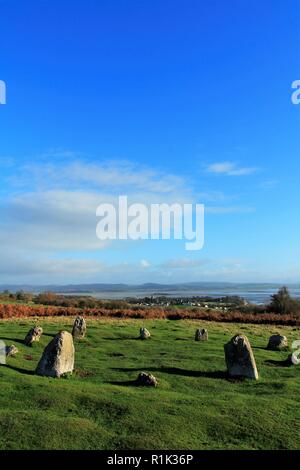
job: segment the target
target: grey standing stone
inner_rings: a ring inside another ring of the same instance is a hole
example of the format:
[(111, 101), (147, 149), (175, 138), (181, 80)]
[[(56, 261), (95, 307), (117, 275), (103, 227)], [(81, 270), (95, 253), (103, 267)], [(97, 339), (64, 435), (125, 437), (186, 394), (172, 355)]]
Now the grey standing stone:
[(140, 339), (147, 339), (151, 337), (150, 332), (145, 328), (140, 328)]
[(26, 336), (24, 340), (25, 345), (30, 346), (32, 346), (33, 342), (38, 342), (42, 336), (43, 330), (41, 327), (35, 327), (31, 329), (30, 329)]
[(79, 316), (75, 319), (75, 320), (72, 331), (72, 334), (73, 338), (78, 339), (82, 339), (85, 337), (86, 331), (86, 323), (84, 318)]
[(294, 365), (299, 365), (300, 363), (300, 356), (295, 353), (293, 353), (289, 355), (287, 359), (287, 364), (291, 366)]
[(66, 331), (62, 331), (56, 335), (46, 347), (36, 369), (36, 373), (37, 375), (53, 377), (59, 377), (64, 374), (72, 373), (74, 368), (74, 359), (75, 353), (72, 335)]
[(242, 335), (235, 335), (224, 347), (225, 355), (225, 359), (229, 375), (233, 377), (245, 377), (257, 380), (258, 378), (258, 373), (254, 356), (252, 350), (251, 346), (247, 337)]
[(288, 346), (288, 341), (286, 337), (282, 335), (278, 334), (277, 334), (270, 336), (269, 341), (267, 347), (267, 349), (275, 351), (278, 351), (286, 349)]
[(6, 364), (6, 346), (4, 341), (2, 340), (0, 340), (0, 364), (2, 365)]
[(195, 341), (207, 341), (208, 339), (208, 331), (205, 329), (196, 329), (195, 336)]
[(156, 378), (151, 374), (143, 372), (141, 372), (138, 377), (137, 380), (138, 385), (145, 386), (149, 386), (156, 387), (158, 386), (158, 382)]

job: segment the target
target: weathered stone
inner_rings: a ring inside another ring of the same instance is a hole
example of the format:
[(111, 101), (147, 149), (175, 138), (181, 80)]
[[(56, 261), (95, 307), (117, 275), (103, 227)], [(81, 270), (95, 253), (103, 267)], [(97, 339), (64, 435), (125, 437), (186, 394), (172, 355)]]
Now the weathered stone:
[(282, 335), (277, 334), (270, 336), (269, 341), (267, 347), (267, 349), (275, 351), (278, 351), (286, 349), (288, 346), (288, 341), (286, 337)]
[(6, 349), (5, 342), (2, 340), (0, 340), (0, 364), (6, 364)]
[(158, 386), (158, 382), (156, 378), (151, 374), (143, 372), (141, 372), (138, 377), (137, 380), (138, 385), (145, 386), (149, 386), (156, 387)]
[(86, 323), (84, 318), (79, 316), (75, 319), (75, 320), (72, 331), (72, 334), (73, 338), (80, 339), (84, 338), (86, 333)]
[(59, 377), (64, 374), (72, 373), (74, 368), (74, 359), (75, 353), (72, 335), (66, 331), (62, 331), (56, 335), (46, 347), (40, 360), (37, 367), (36, 372), (38, 375), (54, 377)]
[(19, 352), (16, 346), (14, 345), (10, 345), (12, 346), (7, 346), (6, 349), (6, 356), (8, 357), (12, 357), (14, 356)]
[(287, 359), (287, 364), (290, 365), (299, 365), (300, 363), (300, 355), (299, 355), (294, 352), (295, 353), (290, 354)]
[(145, 328), (140, 328), (140, 339), (144, 339), (142, 340), (150, 338), (150, 336), (151, 336), (149, 331)]
[(43, 329), (40, 327), (35, 327), (31, 329), (30, 329), (26, 336), (24, 341), (25, 345), (30, 346), (32, 346), (33, 341), (34, 342), (38, 342), (40, 339), (43, 332)]
[(207, 341), (208, 339), (208, 331), (205, 329), (196, 329), (195, 336), (195, 341)]
[(225, 355), (225, 359), (229, 375), (235, 377), (245, 377), (258, 380), (258, 374), (255, 359), (252, 350), (251, 346), (247, 337), (242, 335), (235, 335), (224, 347)]

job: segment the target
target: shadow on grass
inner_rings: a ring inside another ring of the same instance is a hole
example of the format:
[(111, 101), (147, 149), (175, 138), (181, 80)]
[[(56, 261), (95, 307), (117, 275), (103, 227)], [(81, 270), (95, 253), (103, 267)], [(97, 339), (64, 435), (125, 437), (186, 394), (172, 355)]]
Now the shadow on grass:
[(283, 360), (280, 360), (282, 361), (276, 360), (268, 360), (264, 361), (265, 364), (277, 367), (290, 367), (292, 365), (290, 361), (287, 359)]
[(137, 337), (116, 337), (118, 338), (114, 337), (115, 338), (109, 337), (105, 337), (103, 338), (104, 340), (117, 341), (130, 340), (134, 341), (136, 340), (143, 341), (147, 341), (145, 340), (141, 340), (141, 338)]
[(280, 350), (272, 349), (271, 349), (267, 347), (252, 346), (252, 349), (256, 349), (272, 352), (288, 352), (289, 350), (289, 348), (284, 348)]
[(152, 367), (148, 368), (147, 367), (143, 368), (112, 368), (115, 370), (122, 372), (140, 372), (144, 370), (151, 372), (158, 372), (176, 375), (191, 377), (202, 377), (218, 379), (229, 379), (228, 373), (225, 371), (196, 371), (184, 369), (173, 367)]
[(2, 335), (0, 339), (4, 341), (10, 341), (14, 343), (25, 344), (23, 339), (14, 338), (8, 337), (2, 337)]
[(137, 387), (141, 386), (138, 382), (137, 380), (129, 380), (127, 381), (115, 381), (107, 382), (111, 385), (126, 386), (132, 386)]
[(13, 366), (9, 364), (6, 364), (5, 367), (6, 367), (17, 372), (27, 375), (34, 375), (35, 373), (35, 371), (25, 369)]

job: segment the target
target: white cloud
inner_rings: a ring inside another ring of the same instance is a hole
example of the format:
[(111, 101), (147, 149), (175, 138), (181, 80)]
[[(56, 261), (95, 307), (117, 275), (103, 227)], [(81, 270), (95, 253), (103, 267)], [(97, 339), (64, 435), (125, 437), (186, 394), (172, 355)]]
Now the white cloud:
[(78, 158), (79, 154), (71, 150), (62, 148), (51, 148), (46, 151), (37, 157), (42, 160), (46, 160), (48, 161), (49, 159), (53, 160), (57, 159), (61, 160), (62, 159), (71, 159)]
[(252, 174), (256, 172), (258, 168), (254, 167), (239, 167), (236, 163), (227, 161), (225, 162), (219, 162), (211, 164), (206, 167), (207, 172), (217, 175), (236, 176), (242, 176)]
[(32, 283), (37, 284), (60, 283), (85, 283), (95, 282), (95, 278), (100, 282), (117, 282), (121, 280), (126, 282), (131, 279), (137, 282), (146, 266), (141, 263), (130, 263), (108, 264), (96, 259), (57, 258), (49, 257), (43, 253), (39, 255), (35, 254), (31, 256), (21, 251), (8, 254), (1, 250), (0, 283)]
[[(184, 276), (188, 279), (203, 275), (203, 266), (208, 260), (183, 259), (166, 261), (155, 266), (141, 254), (141, 260), (133, 263), (106, 264), (98, 259), (104, 250), (112, 246), (124, 254), (129, 248), (136, 247), (135, 242), (101, 242), (96, 236), (96, 208), (103, 202), (117, 203), (117, 197), (121, 194), (128, 194), (128, 203), (141, 202), (147, 205), (151, 203), (173, 203), (202, 202), (205, 198), (209, 203), (221, 204), (205, 208), (207, 213), (222, 214), (237, 212), (251, 212), (252, 208), (224, 205), (228, 198), (220, 191), (195, 192), (192, 179), (188, 181), (181, 176), (161, 172), (126, 162), (108, 162), (97, 165), (79, 161), (73, 162), (73, 152), (58, 150), (52, 153), (57, 162), (32, 164), (13, 169), (15, 175), (14, 186), (10, 188), (10, 196), (3, 197), (0, 204), (0, 255), (1, 263), (0, 272), (2, 281), (16, 282), (25, 280), (36, 283), (57, 282), (61, 283), (78, 282), (119, 282), (123, 279), (127, 282), (164, 281), (162, 280), (178, 281), (180, 276)], [(49, 156), (50, 152), (46, 154), (45, 161)]]
[(210, 262), (210, 260), (204, 259), (192, 259), (184, 258), (182, 259), (172, 259), (165, 262), (160, 265), (161, 268), (174, 269), (178, 269), (195, 268), (200, 267)]
[(143, 268), (148, 268), (152, 265), (149, 263), (150, 262), (144, 259), (143, 258), (140, 262), (140, 266)]
[(191, 202), (192, 192), (184, 178), (171, 174), (160, 172), (128, 162), (115, 161), (96, 164), (70, 160), (72, 152), (57, 149), (46, 153), (42, 160), (52, 157), (62, 161), (50, 163), (28, 164), (15, 170), (11, 181), (15, 195), (3, 198), (0, 207), (0, 243), (7, 247), (18, 246), (25, 250), (52, 252), (57, 251), (84, 251), (97, 250), (108, 246), (110, 242), (101, 242), (96, 236), (96, 225), (99, 220), (96, 216), (96, 210), (100, 203), (108, 202), (117, 205), (117, 197), (122, 194), (128, 194), (128, 203), (141, 202), (146, 205), (157, 203)]
[(99, 191), (124, 191), (127, 193), (135, 193), (139, 191), (150, 193), (168, 194), (173, 193), (190, 193), (188, 182), (183, 177), (172, 174), (156, 171), (146, 167), (142, 167), (127, 161), (107, 161), (100, 164), (93, 164), (78, 160), (69, 162), (64, 159), (58, 166), (57, 163), (38, 164), (34, 163), (25, 165), (10, 180), (18, 187), (24, 186), (27, 187), (29, 183), (34, 185), (38, 188), (49, 189), (56, 189), (62, 187), (75, 189), (82, 189), (87, 188)]
[(2, 247), (0, 251), (1, 262), (0, 269), (0, 284), (34, 284), (38, 285), (55, 284), (66, 284), (75, 283), (79, 284), (99, 282), (110, 283), (116, 283), (121, 282), (131, 284), (139, 284), (145, 282), (181, 282), (184, 278), (187, 282), (198, 281), (231, 280), (240, 281), (239, 275), (250, 276), (253, 272), (237, 260), (218, 260), (209, 259), (197, 260), (185, 258), (168, 260), (163, 263), (152, 266), (148, 260), (143, 259), (137, 262), (130, 262), (108, 263), (98, 259), (63, 257), (50, 256), (46, 253), (32, 254), (18, 250), (9, 253)]
[(0, 207), (0, 243), (13, 251), (15, 246), (24, 250), (41, 251), (70, 251), (79, 250), (83, 251), (96, 250), (107, 246), (107, 242), (102, 242), (96, 238), (96, 208), (101, 201), (105, 200), (105, 196), (91, 193), (62, 191), (28, 193), (21, 196), (16, 196), (2, 203)]

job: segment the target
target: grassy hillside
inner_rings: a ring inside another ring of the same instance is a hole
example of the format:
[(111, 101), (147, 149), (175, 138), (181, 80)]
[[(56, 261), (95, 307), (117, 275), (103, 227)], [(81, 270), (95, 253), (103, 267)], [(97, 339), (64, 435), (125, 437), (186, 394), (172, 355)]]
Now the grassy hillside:
[[(88, 334), (86, 339), (76, 343), (76, 373), (70, 378), (53, 379), (34, 376), (33, 372), (45, 346), (59, 329), (71, 330), (72, 318), (38, 319), (45, 332), (40, 343), (31, 348), (22, 345), (22, 341), (34, 319), (0, 320), (0, 337), (9, 345), (14, 343), (20, 351), (16, 358), (9, 358), (6, 365), (0, 366), (0, 449), (271, 449), (299, 449), (300, 421), (299, 395), (300, 385), (300, 367), (284, 367), (282, 362), (287, 356), (287, 352), (271, 352), (264, 349), (269, 335), (278, 331), (286, 335), (291, 343), (293, 339), (300, 339), (300, 328), (260, 325), (226, 324), (209, 322), (158, 320), (88, 320)], [(237, 331), (247, 335), (253, 347), (260, 376), (260, 381), (229, 381), (225, 372), (223, 346)], [(140, 371), (150, 371), (160, 380), (158, 389), (136, 387), (134, 381)], [(199, 325), (209, 329), (209, 342), (200, 343), (194, 342), (194, 331)], [(145, 326), (153, 333), (149, 341), (136, 340), (140, 326)]]

